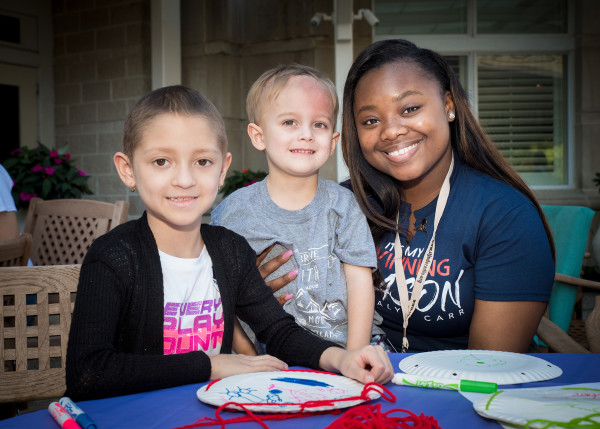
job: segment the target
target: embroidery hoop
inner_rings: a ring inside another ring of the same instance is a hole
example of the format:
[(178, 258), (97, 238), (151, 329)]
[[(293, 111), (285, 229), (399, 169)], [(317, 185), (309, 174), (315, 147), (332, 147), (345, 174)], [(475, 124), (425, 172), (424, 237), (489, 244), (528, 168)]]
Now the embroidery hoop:
[(381, 390), (373, 385), (364, 385), (352, 379), (339, 375), (326, 372), (307, 370), (289, 370), (240, 374), (214, 381), (198, 389), (197, 396), (200, 401), (219, 407), (225, 405), (226, 409), (231, 410), (259, 412), (264, 413), (288, 413), (324, 411), (345, 408), (360, 404), (381, 397)]

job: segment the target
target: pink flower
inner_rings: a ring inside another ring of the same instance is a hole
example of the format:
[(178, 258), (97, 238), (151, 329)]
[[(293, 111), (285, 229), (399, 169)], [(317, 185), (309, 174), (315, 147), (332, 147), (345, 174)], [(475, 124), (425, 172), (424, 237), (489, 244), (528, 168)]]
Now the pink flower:
[(62, 156), (64, 157), (66, 161), (69, 161), (70, 159), (70, 154), (66, 153)]
[(11, 151), (11, 156), (13, 156), (18, 153), (21, 153), (22, 151), (22, 149), (20, 148), (15, 148), (15, 149)]
[(54, 150), (49, 152), (49, 155), (52, 159), (53, 157), (57, 157), (59, 156), (58, 151)]
[(54, 157), (54, 162), (57, 166), (58, 165), (62, 164), (63, 160), (61, 158), (57, 157), (55, 159)]
[(252, 180), (252, 181), (244, 185), (246, 187), (258, 182), (258, 180)]
[(52, 167), (46, 167), (45, 169), (45, 173), (48, 175), (53, 175), (55, 171), (56, 170)]
[(86, 176), (86, 173), (84, 171), (77, 169), (77, 170), (81, 176)]
[(35, 193), (29, 193), (21, 192), (19, 196), (20, 200), (26, 202), (30, 201), (33, 198), (37, 197), (37, 194)]
[(39, 164), (37, 165), (32, 168), (32, 172), (41, 172), (43, 171), (43, 167)]

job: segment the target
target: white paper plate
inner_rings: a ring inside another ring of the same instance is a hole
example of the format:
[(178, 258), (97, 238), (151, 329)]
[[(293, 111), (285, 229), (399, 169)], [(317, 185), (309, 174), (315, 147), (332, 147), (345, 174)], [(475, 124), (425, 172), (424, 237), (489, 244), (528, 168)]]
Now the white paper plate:
[[(197, 396), (200, 401), (216, 406), (220, 406), (229, 402), (235, 402), (254, 412), (283, 413), (302, 411), (302, 404), (309, 403), (303, 411), (321, 411), (349, 407), (366, 401), (362, 399), (347, 401), (332, 402), (328, 404), (316, 406), (310, 406), (311, 401), (326, 400), (333, 400), (360, 396), (365, 386), (357, 381), (338, 375), (315, 371), (289, 370), (243, 374), (237, 375), (218, 380), (200, 388), (197, 392)], [(379, 392), (369, 391), (368, 396), (371, 400), (381, 397)], [(240, 410), (242, 409), (233, 405), (226, 408)], [(258, 405), (268, 403), (273, 405)]]
[(530, 355), (506, 352), (477, 350), (450, 350), (419, 353), (410, 356), (402, 360), (399, 364), (400, 370), (407, 373), (433, 377), (492, 382), (500, 385), (515, 384), (553, 379), (561, 375), (562, 371), (559, 367), (544, 360)]
[[(485, 417), (516, 425), (524, 425), (533, 420), (542, 420), (538, 423), (534, 423), (526, 427), (537, 428), (547, 427), (548, 422), (556, 422), (565, 423), (575, 419), (598, 413), (600, 406), (600, 389), (578, 388), (546, 389), (537, 388), (535, 389), (514, 389), (500, 391), (494, 395), (487, 396), (475, 402), (474, 407), (475, 411)], [(592, 421), (600, 423), (600, 417), (595, 417)]]

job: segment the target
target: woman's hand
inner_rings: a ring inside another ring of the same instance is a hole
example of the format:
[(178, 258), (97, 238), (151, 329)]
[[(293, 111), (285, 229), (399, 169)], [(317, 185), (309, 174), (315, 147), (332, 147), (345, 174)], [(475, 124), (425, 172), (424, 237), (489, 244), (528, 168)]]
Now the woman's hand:
[(369, 345), (356, 350), (349, 351), (338, 347), (331, 347), (325, 350), (321, 356), (319, 364), (322, 369), (332, 372), (338, 372), (345, 376), (359, 381), (363, 383), (375, 382), (380, 384), (384, 384), (390, 381), (394, 375), (393, 367), (387, 354), (381, 346), (373, 346)]
[[(261, 265), (262, 262), (273, 248), (275, 244), (274, 243), (257, 256), (257, 266), (262, 277), (264, 279), (271, 274), (288, 261), (293, 254), (292, 249), (282, 253), (276, 257)], [(265, 283), (272, 289), (274, 293), (296, 278), (299, 270), (295, 269), (290, 272), (280, 277)], [(280, 304), (283, 305), (294, 296), (290, 294), (288, 295), (277, 298)]]
[(270, 355), (250, 356), (238, 354), (217, 354), (215, 355), (208, 355), (211, 361), (211, 371), (210, 380), (215, 380), (234, 375), (246, 373), (284, 370), (288, 370), (288, 365), (282, 361)]

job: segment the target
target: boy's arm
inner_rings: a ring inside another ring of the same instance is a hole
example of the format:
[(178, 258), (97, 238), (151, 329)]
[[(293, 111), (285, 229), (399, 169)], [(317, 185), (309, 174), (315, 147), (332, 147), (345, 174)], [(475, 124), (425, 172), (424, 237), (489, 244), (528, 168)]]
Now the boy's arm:
[(371, 270), (369, 267), (362, 267), (344, 263), (343, 266), (346, 279), (346, 283), (348, 302), (347, 306), (348, 324), (348, 331), (347, 350), (354, 350), (369, 344), (373, 325), (375, 298)]
[(257, 356), (257, 353), (252, 343), (249, 338), (244, 331), (237, 317), (235, 317), (234, 321), (233, 340), (232, 347), (235, 353), (247, 355), (252, 356)]

